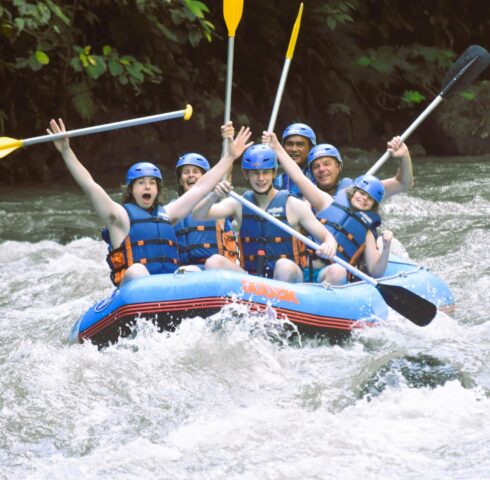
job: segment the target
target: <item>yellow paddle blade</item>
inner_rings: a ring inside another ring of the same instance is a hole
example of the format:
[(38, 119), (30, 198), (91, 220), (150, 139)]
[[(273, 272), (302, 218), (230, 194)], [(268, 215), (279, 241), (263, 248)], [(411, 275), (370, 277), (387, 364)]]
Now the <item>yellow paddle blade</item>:
[(303, 2), (302, 4), (301, 2), (300, 7), (295, 23), (294, 23), (289, 44), (286, 55), (287, 60), (288, 59), (292, 59), (294, 52), (298, 35), (299, 33), (300, 26), (303, 10)]
[(228, 32), (228, 37), (234, 37), (243, 12), (243, 6), (244, 0), (223, 0), (223, 13), (225, 22), (227, 26)]
[(189, 104), (187, 104), (184, 113), (184, 120), (189, 120), (191, 117), (193, 113), (193, 109), (191, 105)]
[(22, 146), (22, 140), (18, 139), (15, 139), (7, 137), (0, 137), (0, 158), (4, 158), (5, 157)]

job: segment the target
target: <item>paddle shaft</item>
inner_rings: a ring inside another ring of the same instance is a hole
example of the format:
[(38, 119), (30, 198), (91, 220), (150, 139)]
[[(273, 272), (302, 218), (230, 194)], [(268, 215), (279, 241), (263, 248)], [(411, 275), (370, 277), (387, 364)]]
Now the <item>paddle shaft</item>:
[(274, 131), (275, 125), (283, 94), (292, 59), (293, 57), (301, 22), (303, 10), (303, 3), (301, 3), (297, 17), (293, 26), (282, 72), (271, 115), (268, 127), (268, 131), (270, 132)]
[[(227, 69), (226, 79), (225, 94), (224, 121), (225, 124), (230, 121), (231, 117), (232, 80), (233, 74), (234, 48), (236, 30), (240, 22), (243, 11), (243, 0), (223, 0), (223, 15), (227, 27), (228, 33)], [(224, 155), (229, 152), (229, 141), (225, 138), (223, 141), (222, 154)]]
[(274, 131), (276, 121), (286, 83), (287, 77), (291, 63), (291, 59), (286, 57), (284, 64), (279, 84), (275, 99), (272, 112), (267, 131), (272, 132)]
[[(233, 198), (260, 216), (269, 221), (304, 243), (308, 246), (316, 251), (320, 248), (320, 245), (283, 222), (274, 217), (256, 205), (246, 199), (242, 196), (232, 191), (228, 195)], [(334, 256), (330, 259), (342, 266), (351, 273), (376, 287), (378, 286), (378, 282), (376, 280), (362, 272), (337, 256)]]
[(225, 95), (224, 123), (230, 122), (231, 114), (231, 109), (232, 87), (233, 68), (234, 58), (234, 45), (235, 37), (230, 36), (228, 39), (227, 66), (226, 86)]
[[(401, 136), (402, 141), (405, 141), (432, 111), (441, 103), (445, 96), (471, 66), (476, 61), (477, 57), (475, 57), (458, 72), (444, 87), (438, 95), (417, 118)], [(383, 155), (366, 173), (366, 175), (374, 175), (390, 157), (390, 154), (387, 150)]]
[(68, 136), (70, 138), (98, 133), (146, 124), (183, 117), (189, 114), (189, 109), (143, 117), (117, 122), (63, 132), (51, 135), (52, 134), (22, 140), (22, 145), (26, 146), (59, 140)]
[[(227, 67), (227, 71), (225, 93), (224, 123), (225, 124), (230, 121), (231, 117), (231, 108), (232, 86), (233, 69), (234, 53), (234, 44), (235, 36), (229, 36), (228, 39)], [(223, 139), (222, 154), (225, 155), (229, 152), (229, 143), (228, 139)]]
[[(425, 119), (443, 100), (442, 96), (438, 95), (424, 111), (419, 116), (402, 135), (400, 135), (403, 143), (413, 132)], [(381, 167), (391, 156), (389, 151), (386, 151), (377, 161), (366, 173), (366, 175), (374, 175)]]

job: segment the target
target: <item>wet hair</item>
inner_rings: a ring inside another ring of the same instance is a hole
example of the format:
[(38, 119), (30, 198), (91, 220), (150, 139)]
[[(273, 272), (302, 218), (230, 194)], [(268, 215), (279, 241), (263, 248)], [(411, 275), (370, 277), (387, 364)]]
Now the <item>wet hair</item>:
[[(357, 187), (352, 185), (352, 186), (346, 188), (346, 194), (348, 199), (350, 203), (353, 196), (356, 191), (361, 191), (365, 193), (368, 193)], [(379, 207), (379, 203), (375, 200), (368, 194), (368, 195), (374, 202), (373, 206), (369, 211), (373, 212), (374, 213), (378, 213)]]
[[(128, 203), (136, 203), (132, 191), (135, 180), (134, 180), (127, 186), (122, 186), (122, 197), (123, 195), (122, 202), (123, 204)], [(150, 208), (153, 208), (158, 205), (163, 205), (165, 200), (164, 195), (162, 182), (157, 179), (157, 195), (153, 204)], [(152, 177), (155, 178), (157, 177)]]

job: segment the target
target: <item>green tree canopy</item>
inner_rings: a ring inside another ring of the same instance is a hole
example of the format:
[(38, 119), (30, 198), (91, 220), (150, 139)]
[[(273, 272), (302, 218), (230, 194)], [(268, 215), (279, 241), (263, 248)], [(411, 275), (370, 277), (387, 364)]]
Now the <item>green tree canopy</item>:
[[(75, 0), (71, 2), (12, 0), (0, 4), (0, 80), (1, 84), (0, 127), (2, 134), (24, 138), (43, 132), (50, 116), (70, 117), (72, 127), (117, 120), (184, 108), (187, 102), (194, 106), (192, 134), (183, 139), (175, 139), (182, 126), (168, 127), (168, 156), (194, 149), (210, 154), (209, 142), (216, 144), (216, 131), (223, 118), (227, 33), (222, 14), (222, 1), (195, 0)], [(278, 132), (292, 121), (307, 121), (317, 132), (320, 140), (345, 145), (382, 148), (387, 136), (401, 132), (437, 93), (447, 70), (456, 57), (470, 44), (485, 45), (490, 27), (487, 1), (454, 2), (418, 0), (407, 5), (405, 0), (307, 0), (301, 28), (277, 123)], [(236, 38), (232, 117), (236, 124), (248, 123), (258, 135), (268, 123), (292, 27), (300, 2), (246, 0)], [(458, 110), (443, 107), (431, 121), (438, 120), (441, 135), (473, 136), (470, 151), (477, 152), (488, 148), (488, 127), (481, 106), (488, 103), (490, 96), (488, 84), (479, 82), (458, 96)], [(24, 177), (27, 171), (4, 159), (0, 169), (9, 169)], [(465, 151), (464, 141), (458, 144), (459, 151)], [(459, 111), (466, 121), (458, 122)]]

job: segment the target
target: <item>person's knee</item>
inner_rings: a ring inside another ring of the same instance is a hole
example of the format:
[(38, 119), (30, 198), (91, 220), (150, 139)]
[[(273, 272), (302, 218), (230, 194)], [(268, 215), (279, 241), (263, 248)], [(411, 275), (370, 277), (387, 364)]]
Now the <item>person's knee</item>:
[(205, 268), (206, 270), (215, 269), (220, 269), (227, 268), (227, 263), (228, 263), (227, 259), (223, 256), (219, 254), (214, 254), (206, 260), (205, 264)]
[(303, 276), (301, 270), (297, 264), (288, 259), (279, 259), (276, 263), (274, 270), (274, 279), (283, 281), (291, 283), (298, 283), (303, 281)]
[(148, 270), (143, 264), (139, 263), (135, 263), (128, 268), (125, 273), (121, 283), (121, 286), (137, 278), (150, 275)]
[(318, 279), (318, 283), (326, 282), (332, 285), (342, 285), (346, 283), (347, 279), (347, 273), (344, 267), (339, 265), (335, 264), (327, 267), (320, 272)]

